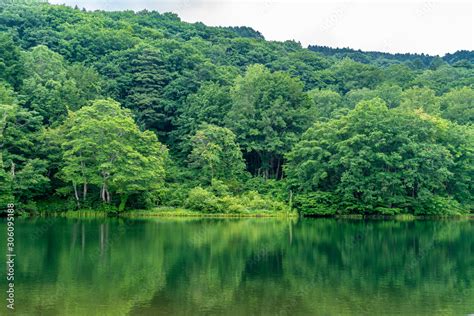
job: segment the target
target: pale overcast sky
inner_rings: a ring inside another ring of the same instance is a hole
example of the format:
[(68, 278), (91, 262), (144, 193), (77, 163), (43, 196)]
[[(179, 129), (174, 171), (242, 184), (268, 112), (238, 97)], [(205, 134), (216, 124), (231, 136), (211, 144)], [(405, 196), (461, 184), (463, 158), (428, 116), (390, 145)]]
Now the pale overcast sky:
[(261, 0), (248, 1), (224, 0), (220, 1), (200, 0), (169, 0), (165, 1), (139, 0), (50, 0), (49, 3), (75, 5), (91, 10), (101, 9), (106, 10), (121, 10), (128, 9), (138, 11), (143, 9), (154, 10), (161, 12), (176, 12), (184, 21), (191, 22), (199, 21), (212, 26), (249, 26), (259, 31), (269, 40), (286, 40), (291, 39), (301, 42), (304, 47), (310, 44), (324, 45), (334, 47), (349, 47), (357, 49), (393, 52), (405, 52), (435, 54), (441, 55), (463, 49), (474, 50), (474, 33), (473, 29), (474, 7), (473, 2), (407, 0), (395, 2), (390, 0), (373, 2), (355, 0), (343, 2), (333, 1), (289, 1)]

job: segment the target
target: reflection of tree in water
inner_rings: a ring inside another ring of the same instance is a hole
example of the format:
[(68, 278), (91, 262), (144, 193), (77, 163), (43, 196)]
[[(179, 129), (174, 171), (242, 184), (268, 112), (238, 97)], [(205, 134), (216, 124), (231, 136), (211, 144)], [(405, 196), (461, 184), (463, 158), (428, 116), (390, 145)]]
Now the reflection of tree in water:
[(264, 314), (283, 315), (292, 314), (407, 313), (427, 314), (432, 313), (467, 314), (468, 302), (473, 302), (474, 259), (471, 238), (473, 230), (472, 221), (417, 221), (413, 222), (346, 220), (302, 220), (290, 223), (284, 220), (262, 219), (232, 219), (226, 220), (204, 219), (162, 219), (142, 221), (104, 220), (58, 220), (33, 243), (26, 238), (42, 223), (42, 219), (17, 222), (17, 252), (18, 258), (16, 287), (18, 292), (17, 305), (21, 310), (60, 315), (67, 311), (68, 315), (99, 314), (103, 315), (212, 314)]

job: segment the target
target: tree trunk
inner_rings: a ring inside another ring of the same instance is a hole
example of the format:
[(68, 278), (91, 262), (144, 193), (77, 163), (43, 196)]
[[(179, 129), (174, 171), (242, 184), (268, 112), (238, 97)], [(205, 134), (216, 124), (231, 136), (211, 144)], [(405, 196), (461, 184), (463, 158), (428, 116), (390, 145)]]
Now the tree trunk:
[(76, 201), (77, 207), (80, 208), (79, 197), (77, 187), (75, 183), (73, 183), (74, 192)]
[(86, 199), (88, 187), (86, 180), (83, 185), (83, 200), (85, 201)]
[(110, 192), (109, 192), (107, 187), (106, 186), (105, 191), (106, 202), (109, 203), (111, 202), (111, 196)]
[(100, 196), (102, 201), (105, 202), (104, 190), (104, 186), (102, 186), (100, 190)]
[(109, 195), (109, 191), (107, 189), (107, 184), (105, 183), (103, 184), (102, 185), (102, 189), (100, 191), (100, 197), (102, 198), (102, 202), (108, 203), (110, 199)]

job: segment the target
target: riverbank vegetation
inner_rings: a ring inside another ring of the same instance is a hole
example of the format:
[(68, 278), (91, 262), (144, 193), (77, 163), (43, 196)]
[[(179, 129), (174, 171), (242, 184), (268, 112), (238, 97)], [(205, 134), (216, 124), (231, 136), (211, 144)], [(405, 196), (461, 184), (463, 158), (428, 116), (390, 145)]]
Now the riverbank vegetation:
[(443, 57), (411, 54), (393, 55), (314, 46), (307, 49), (293, 41), (280, 42), (266, 41), (259, 32), (247, 27), (208, 27), (201, 23), (185, 23), (176, 14), (151, 11), (95, 12), (32, 1), (0, 5), (0, 205), (15, 202), (19, 211), (38, 213), (90, 209), (113, 213), (136, 209), (182, 208), (208, 214), (288, 213), (294, 210), (306, 215), (336, 215), (353, 214), (376, 215), (466, 215), (473, 211), (474, 95), (474, 52), (460, 51)]

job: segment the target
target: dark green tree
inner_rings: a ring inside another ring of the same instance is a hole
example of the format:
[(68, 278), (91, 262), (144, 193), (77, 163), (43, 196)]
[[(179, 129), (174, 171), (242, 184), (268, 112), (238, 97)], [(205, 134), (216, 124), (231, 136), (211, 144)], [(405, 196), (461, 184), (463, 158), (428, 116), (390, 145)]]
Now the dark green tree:
[[(395, 214), (402, 212), (421, 214), (461, 213), (468, 211), (458, 205), (466, 201), (454, 199), (447, 191), (447, 182), (466, 176), (468, 171), (458, 169), (458, 164), (451, 147), (444, 142), (445, 135), (453, 132), (448, 122), (419, 111), (414, 112), (401, 109), (389, 110), (381, 99), (362, 102), (346, 116), (323, 123), (317, 123), (305, 133), (302, 139), (287, 156), (289, 162), (286, 168), (290, 185), (301, 194), (306, 206), (309, 199), (316, 199), (329, 209), (342, 213)], [(321, 212), (316, 208), (303, 210), (310, 212)], [(472, 145), (465, 145), (467, 150), (472, 150)], [(472, 162), (472, 155), (466, 160)]]
[(248, 68), (244, 76), (238, 77), (232, 90), (232, 97), (233, 103), (227, 117), (227, 126), (232, 129), (237, 136), (237, 140), (245, 153), (248, 168), (253, 174), (276, 178), (281, 178), (281, 168), (283, 161), (283, 156), (298, 139), (300, 134), (308, 127), (312, 119), (311, 114), (311, 103), (307, 94), (303, 92), (303, 84), (298, 80), (283, 72), (272, 72), (260, 65), (255, 65)]

